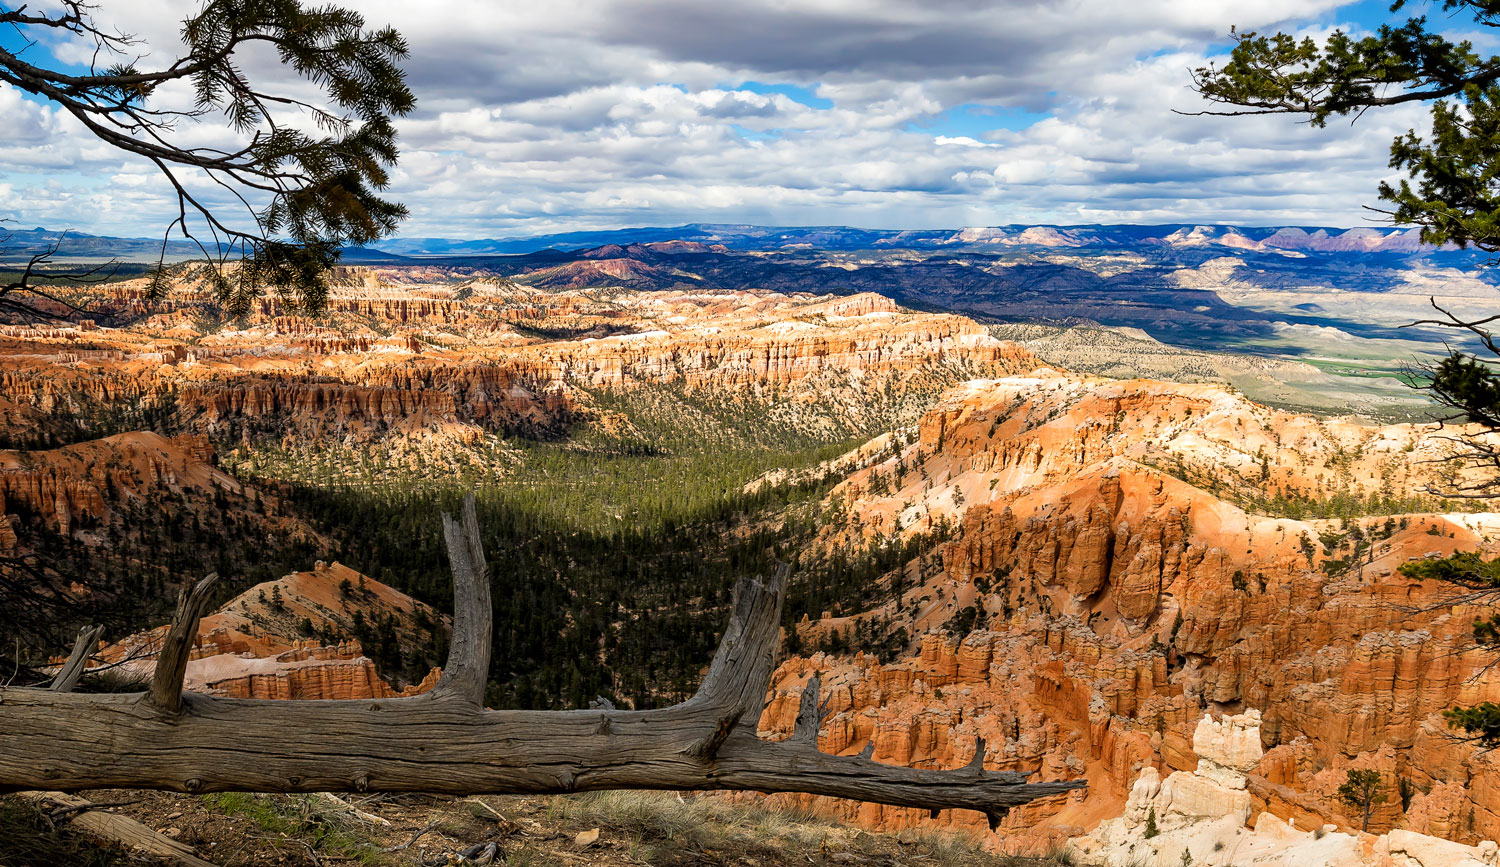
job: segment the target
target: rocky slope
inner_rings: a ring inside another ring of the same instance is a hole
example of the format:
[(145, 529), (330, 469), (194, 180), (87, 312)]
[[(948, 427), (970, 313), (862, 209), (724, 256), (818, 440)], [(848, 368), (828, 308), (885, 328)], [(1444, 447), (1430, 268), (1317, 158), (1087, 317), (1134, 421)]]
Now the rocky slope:
[(150, 431), (134, 431), (42, 450), (0, 450), (0, 601), (9, 613), (4, 632), (28, 643), (54, 644), (45, 637), (67, 635), (81, 625), (103, 624), (115, 635), (168, 615), (176, 585), (215, 569), (231, 580), (254, 580), (287, 559), (308, 562), (307, 552), (322, 545), (317, 530), (285, 511), (277, 488), (245, 484), (219, 468), (213, 446), (201, 435), (164, 436)]
[[(222, 322), (188, 272), (164, 300), (147, 304), (141, 280), (108, 284), (99, 303), (114, 320), (0, 327), (0, 458), (0, 554), (40, 558), (52, 584), (36, 601), (38, 620), (115, 616), (111, 629), (158, 621), (175, 585), (212, 569), (255, 584), (326, 555), (328, 536), (282, 510), (290, 484), (323, 491), (336, 482), (365, 486), (463, 483), (534, 474), (525, 450), (555, 443), (553, 456), (575, 445), (628, 456), (658, 454), (664, 444), (637, 423), (674, 427), (686, 441), (761, 448), (768, 430), (801, 448), (849, 441), (919, 413), (945, 387), (968, 376), (1029, 370), (1037, 359), (964, 317), (908, 311), (877, 295), (821, 296), (754, 291), (629, 292), (609, 290), (539, 291), (445, 267), (341, 270), (325, 319), (290, 316), (271, 295), (244, 322)], [(72, 603), (85, 596), (107, 611), (84, 611)], [(133, 595), (144, 612), (116, 604)], [(11, 604), (6, 581), (0, 581), (0, 602)], [(750, 420), (730, 432), (726, 416)]]
[[(1375, 768), (1393, 796), (1374, 816), (1372, 829), (1405, 828), (1468, 842), (1500, 835), (1500, 804), (1490, 757), (1448, 737), (1440, 713), (1448, 706), (1500, 698), (1500, 677), (1485, 668), (1492, 655), (1473, 644), (1474, 608), (1447, 597), (1443, 587), (1403, 577), (1396, 568), (1408, 560), (1493, 547), (1500, 515), (1423, 512), (1433, 504), (1410, 496), (1442, 471), (1443, 438), (1429, 429), (1309, 419), (1259, 407), (1221, 389), (1144, 381), (1118, 382), (1046, 372), (961, 386), (924, 418), (916, 434), (885, 449), (884, 460), (851, 476), (829, 501), (845, 515), (826, 532), (829, 547), (914, 535), (944, 520), (957, 526), (955, 537), (883, 580), (880, 603), (860, 614), (802, 622), (797, 629), (804, 645), (900, 629), (921, 637), (916, 655), (885, 664), (873, 656), (799, 658), (782, 665), (763, 729), (789, 731), (801, 682), (820, 670), (835, 713), (822, 735), (826, 749), (856, 752), (873, 739), (878, 758), (936, 768), (968, 762), (977, 735), (989, 745), (987, 765), (1090, 780), (1088, 794), (1014, 812), (1005, 827), (1014, 846), (1036, 846), (1117, 814), (1141, 768), (1191, 769), (1193, 730), (1204, 711), (1260, 710), (1267, 754), (1249, 780), (1258, 810), (1348, 824), (1333, 794), (1349, 768)], [(914, 812), (850, 805), (830, 808), (891, 828), (919, 820)], [(957, 815), (939, 821), (978, 826)]]
[[(445, 618), (428, 606), (340, 564), (317, 563), (313, 571), (293, 573), (278, 580), (257, 585), (235, 597), (201, 620), (185, 676), (186, 688), (230, 697), (298, 700), (387, 698), (418, 694), (435, 686), (439, 673), (435, 668), (418, 683), (396, 687), (389, 680), (391, 672), (379, 672), (355, 635), (374, 632), (388, 622), (390, 635), (400, 647), (422, 647), (446, 632)], [(169, 628), (165, 625), (101, 647), (95, 657), (97, 664), (112, 664), (129, 676), (145, 681), (154, 669), (154, 655)]]
[(210, 497), (219, 490), (240, 494), (241, 484), (212, 465), (213, 449), (203, 437), (168, 438), (152, 432), (134, 432), (49, 451), (0, 451), (0, 551), (12, 551), (18, 543), (16, 527), (28, 517), (34, 518), (61, 535), (84, 533), (116, 520), (118, 507), (124, 502), (158, 497), (165, 493)]
[(1187, 863), (1209, 867), (1254, 867), (1258, 865), (1321, 865), (1325, 867), (1483, 867), (1500, 863), (1500, 848), (1490, 839), (1471, 847), (1411, 831), (1397, 829), (1381, 835), (1342, 831), (1334, 823), (1300, 829), (1296, 818), (1284, 820), (1261, 811), (1247, 829), (1255, 804), (1248, 783), (1263, 757), (1260, 714), (1252, 710), (1240, 715), (1201, 719), (1194, 732), (1195, 769), (1176, 771), (1163, 780), (1155, 768), (1147, 766), (1132, 786), (1122, 817), (1105, 821), (1085, 837), (1070, 841), (1070, 851), (1081, 864), (1097, 867), (1175, 867)]
[[(547, 292), (446, 276), (434, 283), (397, 283), (377, 271), (351, 271), (330, 302), (331, 317), (321, 322), (282, 314), (271, 298), (240, 328), (213, 321), (190, 280), (150, 310), (136, 299), (144, 289), (135, 282), (112, 284), (112, 311), (132, 320), (129, 327), (61, 326), (7, 328), (0, 336), (0, 388), (14, 408), (0, 413), (14, 440), (38, 424), (26, 414), (59, 410), (82, 416), (83, 427), (99, 427), (103, 407), (171, 403), (181, 424), (207, 435), (341, 440), (354, 444), (392, 436), (470, 441), (495, 433), (559, 434), (590, 407), (586, 390), (630, 388), (644, 383), (678, 383), (688, 388), (790, 389), (819, 376), (854, 377), (859, 388), (900, 381), (927, 366), (953, 364), (1015, 372), (1033, 367), (1036, 359), (961, 316), (907, 312), (880, 295), (822, 296), (749, 291), (622, 292), (594, 290)], [(422, 277), (404, 270), (402, 282)]]

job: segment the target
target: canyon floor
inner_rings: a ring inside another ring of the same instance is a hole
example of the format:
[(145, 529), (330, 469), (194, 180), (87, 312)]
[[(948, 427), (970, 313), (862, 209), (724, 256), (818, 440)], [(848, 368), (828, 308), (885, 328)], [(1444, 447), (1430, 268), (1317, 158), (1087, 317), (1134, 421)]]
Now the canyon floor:
[[(797, 853), (833, 863), (916, 863), (899, 836), (943, 831), (981, 842), (991, 857), (1051, 852), (1123, 812), (1141, 775), (1192, 771), (1200, 720), (1258, 711), (1262, 753), (1243, 776), (1255, 813), (1349, 830), (1336, 788), (1349, 770), (1375, 770), (1389, 794), (1370, 827), (1473, 844), (1500, 836), (1500, 768), (1492, 756), (1449, 736), (1442, 710), (1500, 698), (1500, 679), (1471, 625), (1491, 602), (1459, 597), (1412, 566), (1467, 552), (1496, 554), (1500, 521), (1487, 502), (1448, 500), (1433, 492), (1473, 476), (1433, 425), (1312, 412), (1299, 399), (1268, 406), (1240, 382), (1302, 389), (1280, 364), (1171, 347), (1117, 331), (1009, 326), (903, 307), (880, 295), (525, 285), (470, 268), (395, 266), (341, 270), (326, 319), (291, 316), (270, 296), (244, 321), (219, 317), (187, 268), (166, 301), (147, 304), (139, 280), (107, 284), (96, 298), (111, 320), (0, 329), (0, 552), (9, 564), (0, 585), (15, 640), (32, 651), (8, 677), (40, 676), (83, 624), (108, 627), (96, 658), (116, 679), (144, 674), (179, 584), (211, 570), (228, 577), (187, 670), (190, 689), (280, 699), (394, 697), (428, 689), (445, 650), (451, 597), (437, 515), (476, 493), (497, 602), (490, 707), (572, 708), (604, 695), (619, 706), (660, 707), (690, 695), (714, 646), (734, 576), (791, 563), (783, 654), (759, 728), (765, 738), (789, 735), (804, 685), (818, 673), (831, 711), (818, 737), (823, 751), (930, 769), (968, 765), (982, 736), (984, 767), (1089, 783), (1088, 790), (1015, 809), (992, 836), (977, 813), (916, 811), (806, 797), (734, 796), (735, 808), (787, 811), (837, 823), (850, 849)], [(694, 863), (689, 849), (662, 849), (651, 863)], [(563, 823), (556, 858), (578, 857)], [(588, 274), (623, 264), (590, 259)]]

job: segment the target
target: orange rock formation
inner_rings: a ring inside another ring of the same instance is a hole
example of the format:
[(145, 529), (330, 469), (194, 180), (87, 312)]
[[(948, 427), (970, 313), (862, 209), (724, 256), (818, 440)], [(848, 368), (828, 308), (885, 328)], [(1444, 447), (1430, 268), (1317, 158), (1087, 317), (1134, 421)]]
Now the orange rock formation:
[(39, 516), (58, 533), (80, 532), (111, 519), (111, 500), (149, 498), (165, 492), (211, 494), (218, 488), (239, 492), (241, 483), (212, 466), (213, 450), (205, 438), (198, 436), (168, 438), (152, 432), (132, 432), (47, 451), (0, 450), (0, 553), (15, 545), (14, 524), (23, 516)]
[[(1256, 511), (1275, 500), (1390, 497), (1428, 481), (1445, 444), (1435, 432), (1410, 426), (1377, 427), (1288, 416), (1211, 387), (1085, 379), (1043, 372), (1033, 376), (967, 383), (923, 419), (917, 439), (849, 478), (834, 496), (847, 502), (851, 520), (828, 529), (830, 543), (862, 534), (914, 533), (942, 516), (959, 523), (955, 539), (939, 547), (940, 568), (910, 564), (902, 597), (863, 614), (802, 623), (804, 642), (863, 621), (925, 633), (914, 657), (885, 666), (871, 657), (794, 659), (782, 664), (762, 729), (790, 732), (801, 683), (821, 670), (834, 712), (822, 734), (825, 749), (855, 753), (873, 739), (876, 758), (927, 767), (962, 766), (980, 735), (988, 745), (987, 766), (1091, 781), (1087, 793), (1018, 810), (1005, 822), (1012, 846), (1034, 848), (1119, 813), (1130, 783), (1147, 764), (1165, 771), (1192, 769), (1191, 732), (1205, 711), (1260, 710), (1268, 752), (1250, 782), (1260, 810), (1345, 823), (1335, 792), (1349, 768), (1377, 767), (1389, 781), (1392, 797), (1375, 813), (1372, 829), (1402, 827), (1473, 843), (1500, 834), (1500, 788), (1489, 758), (1447, 737), (1440, 711), (1457, 704), (1500, 699), (1500, 676), (1483, 668), (1492, 656), (1472, 641), (1473, 608), (1445, 599), (1444, 588), (1402, 577), (1396, 567), (1411, 559), (1493, 547), (1500, 516), (1489, 514), (1408, 514), (1339, 520), (1293, 520)], [(923, 820), (916, 811), (824, 803), (825, 808), (888, 828)], [(951, 637), (942, 628), (972, 606), (979, 630)], [(937, 821), (979, 828), (978, 816), (951, 816)]]
[[(1028, 371), (1037, 363), (1024, 349), (992, 339), (983, 327), (961, 316), (906, 312), (875, 294), (835, 297), (755, 291), (614, 292), (603, 300), (591, 292), (546, 292), (490, 283), (444, 281), (391, 287), (380, 273), (355, 268), (332, 297), (328, 322), (285, 316), (268, 297), (245, 329), (203, 332), (193, 316), (199, 296), (186, 284), (128, 328), (78, 326), (12, 327), (0, 333), (0, 390), (16, 409), (0, 408), (0, 422), (24, 429), (28, 410), (171, 399), (203, 433), (250, 432), (371, 438), (443, 430), (462, 438), (486, 430), (555, 430), (585, 410), (575, 390), (671, 381), (688, 386), (782, 386), (834, 371), (866, 377), (903, 377), (929, 364), (969, 364), (992, 373)], [(143, 288), (135, 281), (111, 285), (114, 307), (127, 314)]]
[[(276, 699), (356, 699), (401, 697), (425, 692), (436, 684), (439, 673), (435, 668), (419, 683), (398, 688), (382, 677), (357, 640), (346, 639), (327, 646), (299, 634), (305, 622), (320, 632), (352, 633), (356, 613), (371, 623), (387, 616), (393, 618), (398, 639), (407, 647), (425, 643), (424, 628), (442, 628), (444, 618), (430, 607), (338, 563), (319, 563), (316, 568), (252, 587), (201, 621), (184, 682), (189, 689), (233, 697)], [(146, 678), (154, 668), (154, 653), (168, 630), (165, 625), (102, 648), (97, 657)]]

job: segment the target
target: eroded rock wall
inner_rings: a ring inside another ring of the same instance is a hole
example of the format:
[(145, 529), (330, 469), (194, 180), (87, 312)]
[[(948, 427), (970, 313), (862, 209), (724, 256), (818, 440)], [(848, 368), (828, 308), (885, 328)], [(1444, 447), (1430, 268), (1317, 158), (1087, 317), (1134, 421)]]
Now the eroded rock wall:
[[(1379, 503), (1421, 486), (1442, 446), (1434, 433), (1419, 428), (1311, 420), (1266, 409), (1211, 387), (1096, 380), (1044, 373), (962, 386), (923, 420), (918, 441), (851, 477), (836, 493), (860, 519), (829, 528), (829, 544), (868, 534), (919, 532), (939, 515), (957, 523), (958, 533), (936, 551), (937, 567), (907, 564), (901, 597), (859, 614), (803, 622), (802, 643), (816, 645), (833, 630), (900, 625), (921, 638), (903, 661), (816, 656), (783, 664), (762, 728), (789, 731), (800, 685), (816, 669), (831, 686), (836, 712), (823, 732), (825, 749), (855, 753), (873, 738), (878, 756), (930, 767), (956, 767), (968, 760), (976, 735), (985, 736), (994, 766), (1090, 780), (1088, 792), (1015, 811), (1004, 827), (1010, 846), (1034, 849), (1119, 812), (1142, 768), (1168, 773), (1195, 768), (1194, 731), (1204, 712), (1258, 711), (1266, 755), (1247, 793), (1256, 811), (1348, 824), (1335, 793), (1350, 768), (1375, 768), (1391, 791), (1372, 819), (1372, 830), (1400, 828), (1471, 843), (1500, 836), (1492, 760), (1448, 736), (1440, 712), (1455, 705), (1500, 699), (1500, 677), (1486, 668), (1493, 655), (1473, 642), (1474, 607), (1454, 603), (1444, 586), (1403, 577), (1398, 568), (1408, 560), (1495, 547), (1500, 517), (1489, 514), (1377, 514), (1344, 520), (1274, 517), (1266, 509), (1300, 499), (1309, 510), (1335, 494)], [(924, 820), (913, 813), (825, 803), (823, 809), (893, 827)], [(979, 828), (978, 816), (943, 816), (937, 822)], [(1198, 471), (1220, 467), (1216, 493)], [(981, 628), (949, 634), (963, 621)]]

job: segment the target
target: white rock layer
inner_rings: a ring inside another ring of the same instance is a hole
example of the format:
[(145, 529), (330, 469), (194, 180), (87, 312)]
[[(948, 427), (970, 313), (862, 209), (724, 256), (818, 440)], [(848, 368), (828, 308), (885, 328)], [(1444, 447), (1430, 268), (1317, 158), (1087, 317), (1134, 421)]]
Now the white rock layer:
[[(1218, 720), (1206, 715), (1194, 733), (1194, 750), (1200, 760), (1194, 772), (1174, 772), (1163, 781), (1155, 767), (1145, 767), (1132, 787), (1122, 817), (1104, 821), (1089, 835), (1071, 840), (1069, 847), (1077, 863), (1091, 867), (1366, 867), (1500, 867), (1500, 849), (1490, 840), (1473, 847), (1400, 829), (1385, 835), (1340, 833), (1332, 824), (1317, 830), (1298, 830), (1292, 823), (1262, 812), (1248, 828), (1252, 805), (1245, 774), (1254, 769), (1262, 754), (1259, 711), (1252, 710)], [(1150, 825), (1156, 826), (1154, 835), (1146, 836)]]

